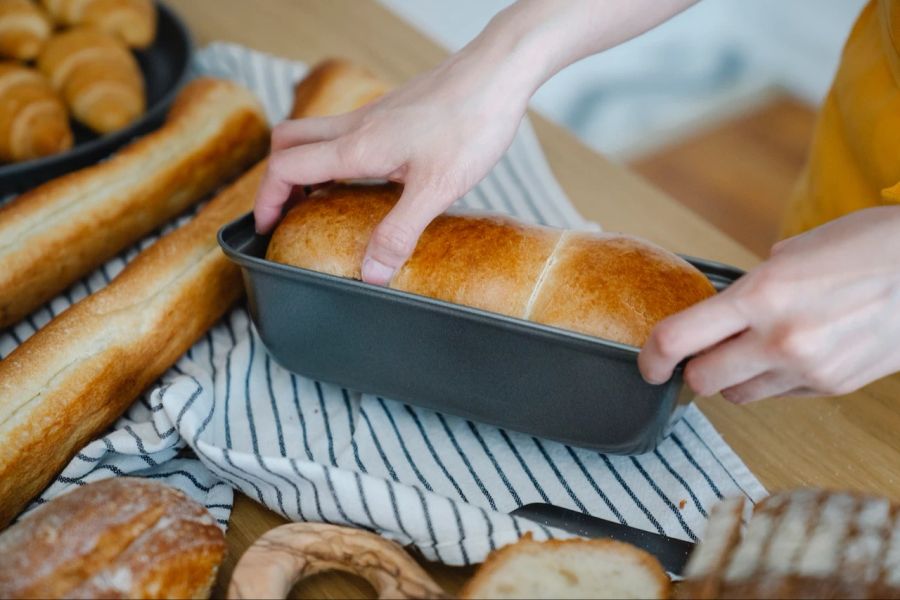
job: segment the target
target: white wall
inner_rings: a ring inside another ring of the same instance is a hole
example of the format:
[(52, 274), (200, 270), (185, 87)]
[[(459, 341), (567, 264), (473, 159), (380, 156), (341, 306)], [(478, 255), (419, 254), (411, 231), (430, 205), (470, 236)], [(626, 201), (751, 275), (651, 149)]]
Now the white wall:
[[(571, 66), (542, 87), (533, 99), (533, 106), (552, 119), (567, 126), (594, 148), (622, 157), (629, 156), (754, 100), (773, 88), (783, 88), (808, 102), (817, 103), (826, 93), (847, 35), (865, 0), (706, 0), (643, 36)], [(447, 48), (457, 50), (480, 31), (493, 14), (511, 2), (507, 0), (380, 0)]]

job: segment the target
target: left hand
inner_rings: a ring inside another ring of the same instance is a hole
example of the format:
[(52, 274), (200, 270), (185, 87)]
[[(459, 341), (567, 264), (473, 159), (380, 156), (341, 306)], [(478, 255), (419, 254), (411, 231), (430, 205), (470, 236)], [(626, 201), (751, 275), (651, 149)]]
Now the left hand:
[(639, 367), (647, 382), (658, 384), (670, 378), (676, 365), (690, 356), (684, 372), (685, 381), (698, 395), (707, 396), (720, 392), (731, 402), (744, 403), (775, 396), (843, 395), (900, 369), (900, 206), (883, 206), (859, 211), (774, 246), (769, 259), (718, 295), (659, 322), (639, 355)]

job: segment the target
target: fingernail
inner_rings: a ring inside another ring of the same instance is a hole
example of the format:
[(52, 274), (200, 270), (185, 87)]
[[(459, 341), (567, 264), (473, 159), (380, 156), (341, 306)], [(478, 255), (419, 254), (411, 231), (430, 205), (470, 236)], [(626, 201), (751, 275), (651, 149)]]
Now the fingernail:
[(660, 385), (665, 383), (666, 379), (660, 379), (656, 377), (650, 376), (646, 376), (642, 373), (642, 377), (646, 383), (653, 385)]
[(394, 273), (394, 269), (372, 258), (365, 258), (362, 268), (362, 277), (365, 282), (381, 285), (385, 285), (389, 283)]

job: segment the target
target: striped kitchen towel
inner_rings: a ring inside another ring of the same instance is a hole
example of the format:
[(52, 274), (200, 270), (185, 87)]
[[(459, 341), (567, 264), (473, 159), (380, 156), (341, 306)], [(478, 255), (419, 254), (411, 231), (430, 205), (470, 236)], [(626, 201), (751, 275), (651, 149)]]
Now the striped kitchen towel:
[[(417, 547), (427, 558), (453, 564), (477, 563), (491, 550), (531, 530), (538, 539), (559, 534), (507, 514), (522, 503), (548, 502), (678, 538), (697, 539), (711, 506), (724, 496), (745, 495), (753, 504), (767, 493), (694, 405), (674, 417), (665, 439), (655, 451), (636, 457), (608, 456), (461, 419), (289, 374), (270, 359), (242, 306), (207, 333), (105, 436), (84, 448), (33, 506), (85, 482), (126, 473), (163, 479), (204, 501), (223, 526), (227, 524), (233, 487), (291, 519), (353, 524)], [(482, 183), (459, 203), (464, 206), (505, 212), (532, 222), (569, 227), (588, 227), (558, 188), (527, 120), (506, 156)], [(216, 43), (196, 54), (195, 72), (234, 78), (259, 94), (273, 123), (288, 112), (291, 83), (304, 73), (304, 66), (236, 46)], [(107, 283), (137, 252), (157, 239), (153, 235), (115, 259), (20, 324), (0, 334), (0, 356), (4, 356), (60, 310)], [(185, 216), (160, 234), (191, 217)]]

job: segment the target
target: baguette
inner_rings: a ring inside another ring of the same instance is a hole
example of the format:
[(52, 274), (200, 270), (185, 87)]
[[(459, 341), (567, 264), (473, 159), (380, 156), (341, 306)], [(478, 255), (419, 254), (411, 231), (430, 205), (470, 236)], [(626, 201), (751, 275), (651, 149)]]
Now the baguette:
[(261, 157), (267, 145), (267, 125), (261, 108), (250, 92), (233, 83), (209, 78), (193, 81), (180, 93), (162, 128), (142, 138), (106, 161), (59, 178), (21, 195), (0, 209), (0, 329), (19, 321), (81, 277), (184, 210)]
[(92, 483), (57, 498), (38, 509), (0, 535), (0, 598), (208, 598), (226, 548), (224, 535), (207, 510), (177, 490), (149, 480), (133, 478), (114, 478)]
[[(107, 287), (72, 306), (0, 361), (0, 528), (7, 523), (56, 476), (77, 450), (111, 424), (141, 392), (170, 367), (244, 293), (240, 273), (217, 246), (216, 233), (221, 226), (250, 210), (267, 161), (261, 161), (207, 204), (192, 221), (164, 237), (137, 256)], [(351, 101), (337, 101), (318, 114), (309, 111), (309, 102), (296, 103), (294, 116), (323, 116), (351, 110), (358, 107)], [(325, 77), (312, 86), (324, 93), (339, 81)], [(297, 95), (319, 96), (307, 80), (298, 86)]]
[(30, 0), (0, 0), (0, 57), (25, 61), (31, 60), (35, 58), (52, 32), (51, 23), (42, 10)]
[[(571, 330), (635, 346), (642, 346), (656, 322), (716, 293), (708, 279), (686, 261), (653, 244), (625, 235), (576, 232), (522, 224), (506, 216), (441, 215), (425, 229), (413, 254), (389, 284), (392, 288)], [(398, 200), (403, 188), (396, 184), (372, 185), (337, 184), (318, 189), (290, 210), (272, 236), (266, 256), (269, 260), (348, 278), (360, 279), (360, 268), (370, 234)]]

